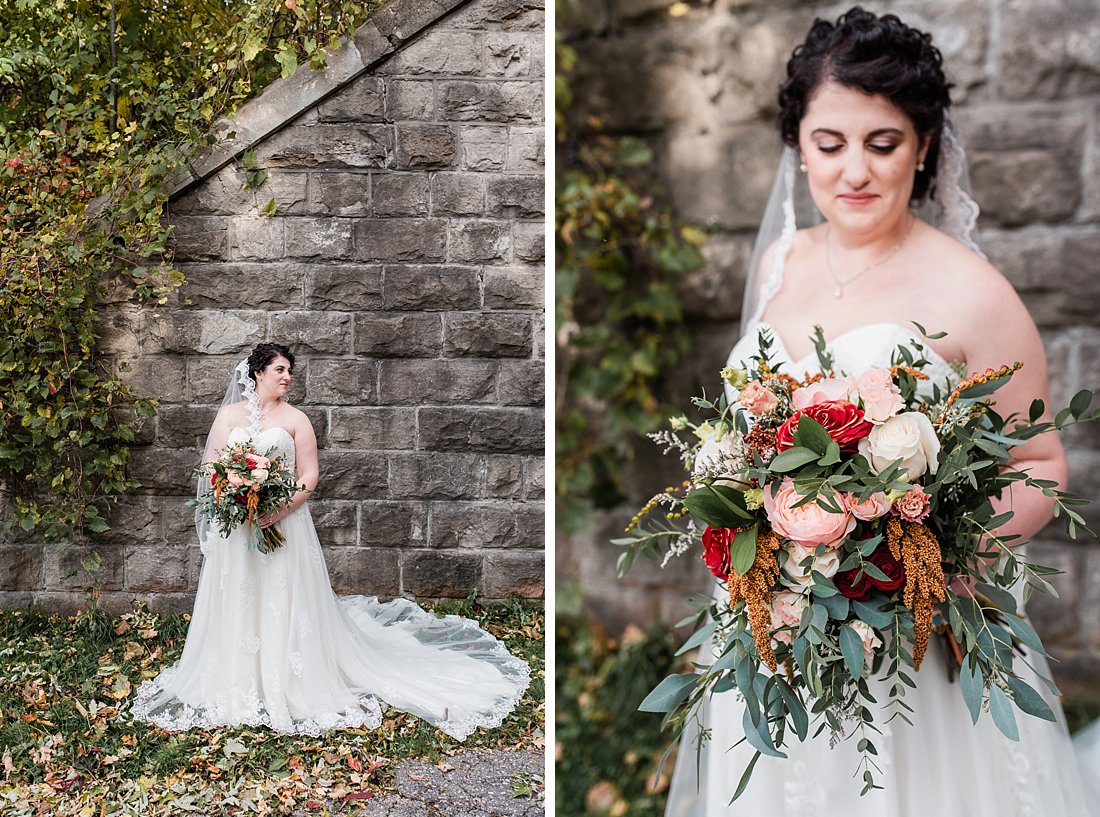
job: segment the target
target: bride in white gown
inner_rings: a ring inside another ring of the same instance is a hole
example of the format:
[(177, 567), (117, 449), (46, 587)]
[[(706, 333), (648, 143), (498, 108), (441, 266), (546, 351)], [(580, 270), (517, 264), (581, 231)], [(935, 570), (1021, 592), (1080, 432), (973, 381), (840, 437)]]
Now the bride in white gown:
[[(822, 325), (837, 370), (855, 376), (870, 368), (888, 366), (898, 343), (922, 342), (934, 380), (954, 376), (952, 362), (964, 363), (968, 372), (1020, 361), (1025, 365), (996, 396), (1000, 414), (1026, 413), (1032, 397), (1049, 402), (1046, 359), (1037, 329), (1011, 285), (984, 258), (971, 237), (978, 210), (966, 192), (965, 158), (946, 117), (950, 99), (939, 56), (929, 38), (890, 15), (879, 17), (855, 7), (834, 24), (818, 20), (791, 59), (780, 95), (780, 127), (787, 146), (758, 242), (746, 290), (743, 335), (729, 355), (733, 367), (757, 352), (759, 329), (771, 330), (775, 358), (793, 376), (818, 370), (811, 339), (814, 325)], [(792, 738), (784, 748), (788, 759), (761, 757), (743, 796), (729, 802), (755, 750), (742, 741), (742, 705), (735, 691), (713, 694), (682, 739), (666, 817), (706, 817), (723, 814), (769, 817), (919, 817), (1085, 817), (1093, 814), (1065, 725), (1018, 714), (1020, 741), (1005, 739), (986, 714), (973, 726), (957, 684), (949, 680), (942, 651), (933, 644), (905, 701), (913, 707), (912, 726), (882, 710), (874, 719), (884, 734), (875, 737), (878, 789), (861, 796), (860, 757), (853, 739), (831, 746), (828, 729), (803, 743)], [(1058, 438), (1049, 433), (1018, 449), (1017, 466), (1040, 478), (1066, 482), (1066, 458)], [(1050, 519), (1051, 504), (1035, 490), (1023, 488), (1003, 497), (998, 506), (1016, 513), (1002, 531), (1031, 536)], [(884, 708), (888, 700), (884, 682), (872, 680), (872, 693)], [(945, 336), (927, 340), (915, 332), (914, 322)], [(1049, 673), (1041, 656), (1031, 656), (1040, 672)], [(699, 729), (710, 732), (697, 755)]]
[[(517, 703), (529, 684), (529, 667), (473, 621), (454, 616), (439, 618), (402, 598), (386, 602), (367, 596), (337, 597), (331, 589), (324, 558), (306, 501), (318, 478), (317, 442), (307, 415), (285, 402), (295, 359), (287, 347), (261, 343), (238, 367), (209, 434), (203, 462), (210, 462), (225, 445), (250, 440), (258, 451), (284, 457), (305, 487), (277, 514), (260, 518), (261, 526), (276, 524), (285, 537), (285, 545), (266, 555), (249, 546), (244, 526), (223, 537), (198, 514), (196, 518), (204, 561), (182, 658), (140, 687), (131, 706), (133, 716), (171, 730), (245, 724), (264, 725), (280, 732), (316, 735), (327, 729), (380, 726), (382, 703), (415, 714), (460, 741), (480, 726), (498, 726)], [(199, 479), (199, 492), (210, 489), (208, 479)]]

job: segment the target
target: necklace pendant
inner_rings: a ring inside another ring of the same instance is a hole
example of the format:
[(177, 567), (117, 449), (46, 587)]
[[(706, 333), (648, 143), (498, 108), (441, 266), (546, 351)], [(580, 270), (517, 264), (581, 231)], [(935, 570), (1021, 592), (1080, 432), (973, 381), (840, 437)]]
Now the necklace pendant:
[(834, 296), (838, 299), (842, 298), (843, 293), (841, 288), (838, 284), (834, 290)]

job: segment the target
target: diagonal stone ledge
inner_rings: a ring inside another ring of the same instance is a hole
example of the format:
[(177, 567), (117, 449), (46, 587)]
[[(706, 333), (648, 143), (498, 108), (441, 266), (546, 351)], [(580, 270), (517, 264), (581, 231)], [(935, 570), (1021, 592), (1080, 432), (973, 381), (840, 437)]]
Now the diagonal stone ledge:
[(349, 83), (398, 51), (421, 32), (469, 0), (393, 0), (372, 14), (341, 47), (328, 55), (326, 68), (318, 71), (303, 63), (291, 77), (277, 79), (257, 97), (243, 105), (233, 116), (218, 123), (213, 130), (219, 141), (193, 161), (187, 170), (168, 178), (166, 185), (170, 198), (178, 197), (216, 173), (254, 145), (279, 131), (299, 116), (339, 91)]

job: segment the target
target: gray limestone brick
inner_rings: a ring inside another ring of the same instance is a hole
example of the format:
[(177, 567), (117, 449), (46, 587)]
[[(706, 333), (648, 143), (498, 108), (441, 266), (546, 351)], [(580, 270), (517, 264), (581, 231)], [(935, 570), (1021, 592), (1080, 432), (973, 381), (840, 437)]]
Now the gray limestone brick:
[(297, 311), (293, 312), (274, 313), (271, 317), (271, 334), (272, 338), (291, 347), (297, 353), (348, 354), (351, 350), (352, 315), (348, 313), (325, 311)]
[(397, 126), (396, 158), (395, 167), (402, 169), (450, 169), (456, 166), (458, 147), (456, 128), (450, 125), (437, 124), (401, 123)]
[(485, 268), (484, 279), (484, 304), (486, 309), (522, 310), (542, 308), (544, 283), (541, 270), (534, 268), (490, 268)]
[(446, 220), (432, 218), (412, 219), (364, 219), (357, 222), (355, 229), (355, 256), (358, 260), (367, 261), (436, 262), (445, 260), (446, 251), (447, 229)]
[(314, 496), (319, 499), (346, 499), (357, 500), (365, 498), (386, 496), (389, 478), (386, 457), (366, 452), (339, 452), (321, 450), (319, 454), (320, 475), (317, 490)]
[(432, 451), (472, 451), (502, 453), (541, 453), (543, 446), (543, 415), (540, 409), (480, 407), (425, 407), (418, 410), (418, 418), (420, 447)]
[(337, 407), (330, 410), (330, 425), (328, 438), (331, 446), (336, 449), (377, 451), (392, 450), (414, 450), (417, 446), (417, 423), (416, 410), (411, 408), (373, 407)]
[[(43, 585), (48, 590), (86, 591), (98, 587), (105, 590), (119, 590), (123, 588), (126, 561), (122, 547), (102, 547), (96, 548), (71, 545), (61, 547), (47, 546), (43, 552)], [(88, 570), (97, 554), (100, 563), (99, 569), (93, 572)]]
[(359, 504), (360, 541), (363, 545), (393, 548), (416, 547), (425, 547), (428, 543), (428, 517), (427, 504), (423, 502), (403, 502), (368, 499)]
[(432, 547), (452, 548), (541, 548), (543, 544), (543, 509), (538, 507), (501, 503), (476, 502), (470, 503), (449, 502), (433, 505), (431, 512)]
[[(26, 591), (40, 589), (43, 583), (44, 545), (33, 545), (5, 544), (0, 546), (0, 561), (4, 566), (4, 570), (0, 572), (0, 591)], [(9, 607), (5, 600), (0, 599), (0, 607)]]
[(147, 593), (183, 592), (189, 589), (189, 553), (188, 548), (139, 546), (126, 549), (125, 556), (125, 587), (127, 591)]
[(486, 456), (486, 494), (488, 498), (518, 500), (523, 499), (523, 456), (505, 453)]
[(319, 540), (324, 546), (353, 546), (359, 544), (358, 521), (358, 503), (352, 500), (310, 500), (308, 504), (311, 517), (316, 528)]
[(386, 79), (386, 115), (389, 120), (395, 122), (418, 121), (430, 121), (435, 119), (435, 83), (431, 80), (390, 77)]
[(541, 175), (516, 176), (512, 175), (493, 176), (488, 182), (487, 195), (487, 211), (489, 215), (501, 217), (541, 218), (544, 208), (545, 183)]
[(545, 399), (545, 362), (541, 359), (510, 359), (501, 361), (497, 396), (499, 405), (542, 406)]
[(463, 597), (469, 594), (469, 588), (477, 586), (481, 576), (481, 556), (475, 553), (411, 550), (401, 554), (401, 582), (403, 591), (421, 597)]
[(282, 219), (285, 223), (286, 257), (291, 258), (333, 260), (346, 260), (351, 257), (353, 220), (341, 218), (312, 218), (292, 218)]
[(459, 500), (479, 499), (483, 496), (484, 468), (482, 457), (469, 453), (441, 452), (427, 453), (391, 454), (389, 458), (390, 466), (390, 496), (395, 499)]
[(372, 212), (375, 217), (404, 216), (414, 216), (427, 215), (429, 210), (429, 179), (425, 173), (385, 173), (375, 174), (372, 179)]
[(439, 404), (449, 405), (491, 404), (496, 402), (498, 365), (497, 361), (472, 359), (456, 360), (437, 359), (433, 360), (381, 360), (380, 381), (380, 403), (398, 405)]
[(336, 94), (320, 103), (317, 109), (318, 121), (323, 123), (346, 122), (382, 122), (385, 117), (383, 82), (379, 76), (361, 76)]
[(495, 313), (454, 313), (445, 315), (444, 352), (447, 356), (493, 357), (529, 357), (534, 349), (530, 318), (522, 315)]
[(198, 260), (218, 260), (226, 258), (229, 242), (225, 218), (206, 216), (177, 216), (172, 219), (169, 246), (172, 250), (177, 261)]
[(414, 312), (373, 312), (356, 314), (355, 319), (355, 353), (375, 357), (434, 357), (439, 355), (442, 348), (442, 320), (438, 314)]
[(543, 262), (545, 255), (545, 234), (543, 221), (513, 221), (513, 251), (515, 260), (531, 263)]
[(394, 153), (394, 134), (392, 126), (385, 124), (366, 124), (345, 123), (337, 124), (297, 125), (280, 132), (256, 147), (255, 155), (259, 166), (308, 168), (321, 167), (346, 168), (378, 168), (390, 166)]
[(484, 558), (482, 572), (482, 592), (487, 598), (502, 599), (517, 595), (537, 599), (545, 594), (545, 553), (534, 551), (501, 551), (488, 554)]
[(460, 128), (458, 136), (460, 146), (459, 150), (460, 166), (464, 170), (481, 172), (503, 170), (507, 163), (509, 146), (508, 135), (508, 128), (500, 125), (468, 125)]
[(382, 270), (380, 266), (357, 264), (343, 264), (335, 266), (308, 266), (303, 268), (305, 303), (310, 310), (325, 310), (352, 311), (381, 308), (383, 303)]
[(476, 173), (433, 173), (431, 179), (431, 211), (433, 215), (448, 216), (473, 216), (483, 214), (486, 208), (485, 175)]
[(374, 403), (377, 389), (377, 362), (372, 360), (357, 360), (312, 358), (307, 362), (306, 381), (306, 403), (323, 406), (360, 405)]
[(512, 239), (510, 222), (504, 221), (470, 220), (452, 222), (448, 230), (448, 241), (447, 252), (448, 260), (457, 263), (502, 263), (510, 260)]
[(385, 308), (389, 310), (471, 310), (481, 307), (481, 286), (478, 268), (447, 265), (434, 265), (412, 266), (393, 265), (385, 267), (384, 296)]
[(230, 236), (229, 258), (233, 260), (256, 261), (269, 261), (283, 258), (286, 253), (285, 239), (286, 219), (280, 218), (270, 218), (253, 214), (230, 217), (228, 221)]
[(214, 309), (284, 309), (302, 306), (302, 268), (278, 264), (244, 262), (231, 264), (189, 263), (180, 266), (187, 279), (181, 293), (195, 306)]
[(387, 75), (414, 76), (428, 75), (448, 77), (480, 74), (482, 70), (482, 59), (483, 37), (478, 33), (466, 31), (441, 31), (412, 42), (381, 67), (381, 72)]
[(437, 89), (437, 104), (440, 117), (450, 121), (529, 123), (540, 121), (542, 114), (542, 83), (523, 81), (478, 81), (456, 80), (439, 82)]
[(310, 212), (318, 215), (341, 216), (368, 216), (371, 211), (371, 175), (366, 172), (325, 171), (314, 171), (310, 176)]
[(351, 547), (339, 547), (325, 549), (325, 557), (333, 589), (338, 594), (395, 596), (400, 592), (399, 552), (387, 549)]
[(541, 174), (545, 166), (545, 145), (546, 135), (542, 127), (511, 127), (509, 131), (508, 153), (505, 168), (508, 172), (521, 173)]

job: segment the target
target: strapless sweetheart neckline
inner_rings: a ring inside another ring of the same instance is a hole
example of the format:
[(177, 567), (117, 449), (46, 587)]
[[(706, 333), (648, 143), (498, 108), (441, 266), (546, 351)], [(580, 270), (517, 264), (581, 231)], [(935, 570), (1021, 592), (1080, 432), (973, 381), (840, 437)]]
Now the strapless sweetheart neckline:
[[(846, 330), (826, 340), (826, 347), (830, 349), (854, 335), (874, 330), (891, 329), (904, 334), (910, 338), (921, 343), (925, 354), (931, 360), (949, 367), (950, 363), (934, 349), (915, 331), (901, 324), (890, 322), (876, 322), (856, 326)], [(782, 354), (783, 359), (794, 368), (800, 367), (807, 361), (816, 360), (816, 351), (812, 350), (796, 360), (792, 359), (789, 347), (776, 327), (767, 321), (759, 321), (753, 326), (751, 334), (754, 338), (761, 328), (769, 329), (774, 343)]]
[[(273, 431), (281, 431), (293, 440), (294, 436), (285, 428), (281, 426), (272, 426), (258, 431), (257, 436)], [(240, 425), (231, 427), (230, 432), (231, 433), (238, 430), (244, 432), (247, 436), (252, 436), (252, 434), (247, 427), (239, 426)]]

